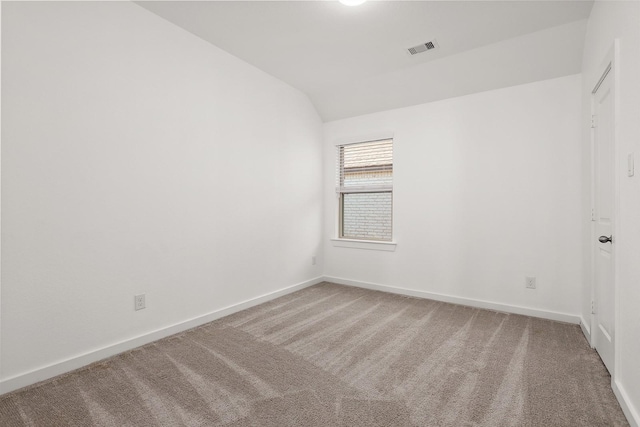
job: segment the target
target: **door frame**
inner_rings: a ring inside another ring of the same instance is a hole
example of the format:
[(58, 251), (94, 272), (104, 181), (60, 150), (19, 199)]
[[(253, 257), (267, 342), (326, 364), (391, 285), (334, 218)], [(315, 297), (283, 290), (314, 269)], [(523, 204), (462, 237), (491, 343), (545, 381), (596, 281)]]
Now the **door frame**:
[[(619, 109), (619, 95), (618, 91), (619, 83), (619, 39), (615, 39), (612, 46), (604, 57), (595, 79), (590, 86), (590, 120), (595, 113), (595, 94), (606, 76), (611, 77), (611, 91), (613, 99), (613, 139), (612, 144), (613, 162), (612, 166), (614, 193), (612, 223), (612, 230), (614, 241), (612, 249), (614, 304), (613, 366), (613, 372), (610, 372), (613, 384), (616, 380), (619, 363), (619, 342), (618, 337), (619, 323), (619, 291), (618, 287), (619, 279), (619, 267), (617, 245), (623, 238), (620, 232), (619, 210), (620, 202), (620, 173), (623, 169), (620, 164), (618, 143), (619, 135), (618, 115)], [(597, 237), (594, 214), (595, 210), (596, 176), (595, 165), (595, 131), (592, 127), (590, 131), (591, 157), (590, 174), (591, 198), (590, 202), (591, 212), (590, 243), (589, 241), (591, 267), (589, 280), (591, 289), (591, 296), (592, 308), (590, 318), (590, 346), (595, 349), (597, 336), (593, 329), (596, 325), (596, 315), (592, 307), (595, 302), (597, 312), (598, 302), (596, 298), (595, 261), (596, 241)]]

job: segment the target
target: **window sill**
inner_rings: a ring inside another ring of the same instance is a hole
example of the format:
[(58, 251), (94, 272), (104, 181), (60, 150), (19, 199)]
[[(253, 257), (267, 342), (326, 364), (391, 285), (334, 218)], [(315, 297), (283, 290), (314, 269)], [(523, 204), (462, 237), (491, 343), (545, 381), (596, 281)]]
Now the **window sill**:
[(379, 241), (363, 240), (347, 239), (333, 238), (331, 239), (333, 247), (341, 247), (350, 248), (371, 250), (388, 251), (395, 251), (397, 243), (395, 242)]

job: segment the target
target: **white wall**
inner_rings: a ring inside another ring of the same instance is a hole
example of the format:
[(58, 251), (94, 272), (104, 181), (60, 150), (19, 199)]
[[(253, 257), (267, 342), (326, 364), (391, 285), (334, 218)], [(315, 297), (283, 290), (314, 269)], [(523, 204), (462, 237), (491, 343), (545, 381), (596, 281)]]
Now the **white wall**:
[[(590, 322), (591, 281), (590, 276), (591, 267), (590, 200), (590, 166), (591, 162), (590, 137), (591, 92), (602, 72), (601, 66), (615, 39), (619, 38), (619, 61), (617, 69), (618, 99), (616, 115), (617, 127), (616, 149), (617, 179), (619, 186), (619, 213), (615, 240), (617, 261), (618, 318), (616, 335), (617, 347), (614, 388), (627, 406), (627, 414), (635, 419), (635, 424), (640, 424), (640, 367), (638, 360), (640, 349), (640, 262), (640, 132), (640, 3), (636, 1), (596, 1), (588, 23), (583, 61), (582, 112), (583, 148), (583, 249), (585, 284), (583, 288), (583, 300), (582, 313), (586, 322)], [(627, 177), (627, 155), (635, 151), (636, 173), (632, 178)]]
[[(255, 297), (321, 276), (322, 132), (320, 119), (305, 95), (130, 2), (3, 2), (2, 21), (2, 331), (1, 376), (4, 380)], [(146, 292), (147, 309), (133, 312), (133, 295)], [(311, 266), (311, 255), (319, 255), (317, 266)]]
[[(578, 316), (580, 309), (581, 272), (580, 181), (580, 75), (565, 77), (337, 121), (325, 123), (324, 175), (325, 215), (325, 275), (345, 279)], [(336, 234), (335, 157), (334, 145), (339, 142), (364, 140), (394, 132), (394, 191), (393, 234), (398, 246), (394, 252), (334, 247), (330, 240)], [(537, 290), (524, 289), (525, 276), (537, 276)]]

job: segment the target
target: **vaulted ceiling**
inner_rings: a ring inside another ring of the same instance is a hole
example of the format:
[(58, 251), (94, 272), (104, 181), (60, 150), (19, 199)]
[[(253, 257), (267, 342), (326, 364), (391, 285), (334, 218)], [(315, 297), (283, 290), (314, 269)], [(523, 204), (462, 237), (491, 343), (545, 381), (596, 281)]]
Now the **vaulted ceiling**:
[[(325, 122), (333, 120), (572, 74), (580, 73), (586, 21), (592, 6), (592, 1), (370, 1), (358, 7), (347, 7), (336, 1), (141, 1), (139, 5), (306, 93)], [(407, 54), (407, 48), (436, 39), (438, 48), (413, 56)]]

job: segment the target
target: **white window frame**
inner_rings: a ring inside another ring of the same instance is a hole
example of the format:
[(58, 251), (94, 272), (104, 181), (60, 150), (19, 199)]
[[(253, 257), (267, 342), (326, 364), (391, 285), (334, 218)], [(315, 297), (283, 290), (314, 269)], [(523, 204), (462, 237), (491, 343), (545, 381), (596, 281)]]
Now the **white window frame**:
[[(394, 216), (393, 183), (388, 191), (392, 193), (392, 204), (391, 223), (392, 237), (390, 241), (384, 240), (359, 239), (347, 238), (341, 237), (341, 223), (342, 219), (341, 214), (341, 193), (337, 187), (334, 208), (335, 216), (335, 229), (334, 236), (331, 240), (333, 246), (338, 247), (373, 250), (388, 251), (395, 251), (397, 243), (395, 240), (394, 229)], [(389, 132), (369, 136), (356, 138), (352, 138), (335, 141), (334, 146), (334, 157), (339, 147), (354, 144), (388, 140), (392, 140), (395, 148), (395, 141), (393, 133)], [(336, 167), (340, 168), (337, 160)], [(335, 172), (339, 174), (339, 170)]]

